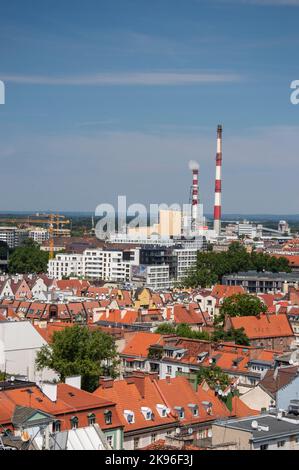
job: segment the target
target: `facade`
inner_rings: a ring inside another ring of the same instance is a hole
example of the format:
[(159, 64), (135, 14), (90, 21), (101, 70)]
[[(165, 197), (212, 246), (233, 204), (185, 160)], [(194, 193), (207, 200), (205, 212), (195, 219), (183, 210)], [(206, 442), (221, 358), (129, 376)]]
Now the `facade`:
[(60, 280), (64, 277), (75, 276), (83, 276), (83, 255), (77, 254), (57, 254), (55, 258), (49, 261), (48, 266), (48, 273), (49, 277), (54, 278)]
[(18, 227), (6, 227), (2, 226), (1, 228), (0, 226), (0, 241), (2, 241), (6, 243), (10, 248), (14, 248), (22, 244), (25, 239), (28, 238), (29, 234), (27, 230), (16, 228)]
[(44, 241), (49, 240), (49, 232), (47, 229), (39, 227), (37, 227), (29, 230), (29, 237), (33, 239), (36, 243), (41, 244), (44, 242)]
[(2, 351), (0, 350), (0, 370), (5, 371), (9, 374), (26, 378), (33, 381), (40, 379), (47, 380), (51, 380), (58, 377), (53, 371), (45, 369), (41, 371), (37, 371), (35, 361), (37, 352), (47, 343), (34, 327), (29, 321), (21, 321), (17, 322), (11, 321), (2, 321), (0, 324), (0, 348), (2, 347)]
[(249, 271), (247, 272), (241, 272), (234, 274), (222, 276), (222, 284), (232, 286), (241, 286), (250, 293), (262, 293), (283, 291), (286, 285), (298, 285), (299, 279), (299, 273), (288, 273), (282, 272), (278, 273), (266, 272)]
[(186, 275), (187, 275), (188, 271), (190, 268), (195, 266), (196, 265), (198, 249), (194, 248), (180, 248), (182, 249), (176, 248), (178, 249), (174, 249), (174, 254), (176, 258), (176, 280), (179, 281), (183, 280)]
[(127, 252), (112, 250), (95, 249), (97, 248), (84, 250), (83, 254), (57, 254), (55, 258), (48, 263), (48, 274), (51, 278), (55, 278), (60, 280), (64, 277), (75, 276), (83, 276), (92, 279), (98, 279), (115, 282), (125, 282), (130, 280), (130, 270), (131, 264), (135, 263), (135, 254), (134, 250), (129, 257)]

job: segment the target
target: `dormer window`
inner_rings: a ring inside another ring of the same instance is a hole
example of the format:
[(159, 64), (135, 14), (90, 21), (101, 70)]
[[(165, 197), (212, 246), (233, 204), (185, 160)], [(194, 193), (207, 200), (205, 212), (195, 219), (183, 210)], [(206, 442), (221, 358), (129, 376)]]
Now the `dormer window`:
[(179, 419), (184, 419), (184, 408), (179, 406), (176, 406), (174, 407), (178, 415)]
[(96, 422), (96, 417), (94, 413), (90, 413), (89, 415), (88, 413), (88, 425), (90, 426), (95, 424)]
[(105, 424), (108, 425), (112, 424), (112, 412), (109, 410), (107, 410), (104, 412)]
[(189, 404), (188, 406), (190, 409), (193, 416), (196, 417), (198, 416), (198, 405), (196, 404)]
[(129, 424), (133, 424), (135, 422), (134, 413), (133, 411), (129, 410), (125, 410), (124, 413), (124, 415), (126, 419)]
[(157, 410), (161, 418), (162, 417), (167, 417), (167, 415), (169, 411), (167, 407), (165, 405), (161, 404), (157, 404), (156, 407)]
[(78, 421), (79, 421), (77, 416), (73, 416), (70, 421), (71, 423), (71, 429), (73, 430), (78, 428)]
[(143, 415), (146, 420), (151, 420), (153, 415), (152, 410), (150, 408), (146, 407), (141, 407), (141, 411)]

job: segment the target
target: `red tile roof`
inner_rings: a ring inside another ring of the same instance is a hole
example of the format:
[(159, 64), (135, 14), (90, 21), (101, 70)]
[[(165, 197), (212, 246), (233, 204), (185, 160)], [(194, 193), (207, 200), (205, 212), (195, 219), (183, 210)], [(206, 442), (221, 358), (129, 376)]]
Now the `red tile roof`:
[(163, 344), (163, 336), (159, 334), (144, 332), (136, 332), (125, 347), (121, 353), (121, 355), (126, 356), (131, 356), (147, 358), (148, 354), (149, 346), (156, 344)]
[(253, 316), (231, 317), (230, 320), (233, 328), (237, 329), (244, 328), (245, 332), (249, 339), (261, 338), (270, 337), (289, 337), (294, 335), (292, 328), (288, 320), (287, 315), (283, 314), (275, 315), (270, 315), (262, 314), (257, 317)]

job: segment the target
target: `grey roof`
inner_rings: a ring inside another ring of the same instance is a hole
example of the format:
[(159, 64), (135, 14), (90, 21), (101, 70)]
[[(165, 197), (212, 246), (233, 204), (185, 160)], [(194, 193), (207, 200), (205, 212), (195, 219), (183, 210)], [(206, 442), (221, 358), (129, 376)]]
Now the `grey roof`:
[[(30, 426), (37, 426), (42, 424), (46, 424), (50, 422), (55, 420), (55, 417), (45, 412), (40, 410), (22, 406), (16, 406), (12, 419), (13, 426), (20, 427), (24, 425), (28, 422), (30, 418)], [(34, 416), (38, 414), (43, 416), (43, 418), (39, 418), (31, 420)]]
[[(252, 441), (254, 442), (267, 439), (268, 440), (272, 438), (286, 437), (290, 435), (299, 435), (299, 426), (297, 423), (293, 423), (279, 419), (275, 416), (268, 414), (266, 415), (261, 415), (249, 417), (241, 419), (237, 419), (224, 421), (219, 421), (215, 423), (215, 424), (229, 428), (250, 432), (252, 436)], [(252, 428), (251, 424), (254, 420), (258, 422), (259, 425), (269, 427), (269, 431), (260, 430)]]

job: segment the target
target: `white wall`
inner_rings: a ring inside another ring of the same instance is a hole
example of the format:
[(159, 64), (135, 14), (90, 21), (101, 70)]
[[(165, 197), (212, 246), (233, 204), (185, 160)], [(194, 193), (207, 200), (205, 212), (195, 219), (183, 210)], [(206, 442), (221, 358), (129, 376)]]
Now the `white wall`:
[(28, 321), (12, 322), (6, 322), (0, 322), (0, 341), (3, 347), (4, 353), (0, 355), (0, 370), (12, 374), (27, 376), (29, 381), (44, 380), (52, 380), (58, 376), (53, 371), (46, 369), (37, 372), (35, 363), (36, 355), (43, 345), (48, 344), (36, 330), (32, 324)]

